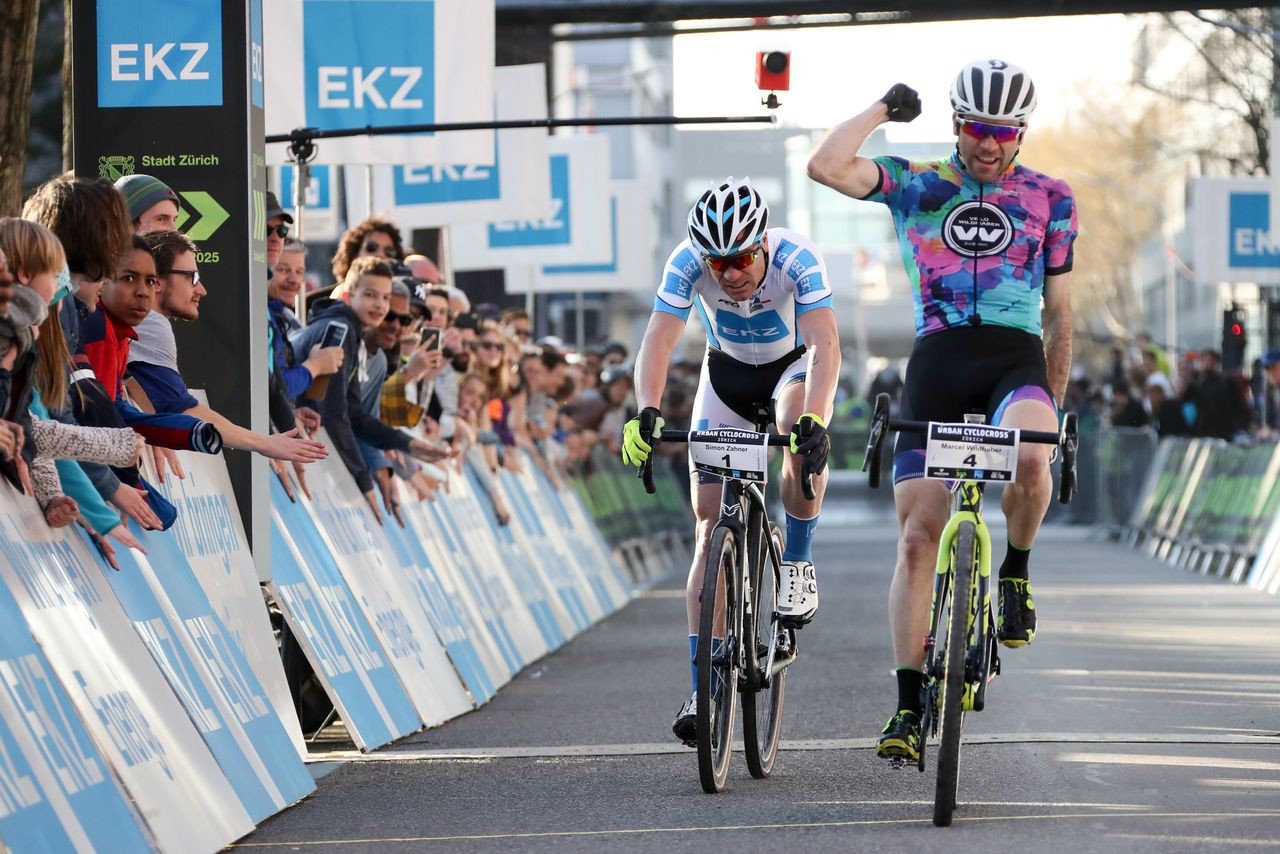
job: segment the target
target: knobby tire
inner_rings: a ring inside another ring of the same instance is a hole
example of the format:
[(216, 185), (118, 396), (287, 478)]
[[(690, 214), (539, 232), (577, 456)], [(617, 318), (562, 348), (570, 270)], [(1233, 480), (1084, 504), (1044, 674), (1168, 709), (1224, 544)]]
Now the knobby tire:
[(935, 800), (933, 822), (938, 827), (950, 826), (956, 802), (963, 721), (963, 698), (965, 690), (965, 664), (969, 643), (969, 619), (972, 603), (976, 534), (973, 522), (963, 522), (958, 526), (952, 554), (953, 576), (947, 603), (948, 622), (943, 699), (940, 722)]
[[(699, 777), (704, 791), (714, 793), (722, 791), (726, 783), (733, 742), (738, 674), (732, 663), (732, 650), (725, 648), (724, 661), (718, 668), (713, 663), (713, 636), (718, 598), (725, 597), (725, 647), (732, 643), (736, 625), (735, 610), (741, 606), (734, 601), (740, 596), (735, 594), (739, 573), (736, 537), (728, 527), (719, 526), (713, 532), (708, 550), (702, 590), (699, 630), (696, 655), (698, 674), (697, 684), (698, 700), (696, 716)], [(713, 695), (718, 702), (708, 702)]]
[[(768, 688), (760, 687), (757, 691), (743, 690), (742, 697), (743, 731), (745, 754), (749, 771), (754, 778), (763, 779), (771, 773), (777, 757), (782, 722), (787, 670), (783, 669), (774, 676)], [(744, 637), (760, 651), (757, 657), (758, 668), (768, 667), (768, 650), (778, 629), (774, 616), (777, 606), (777, 592), (780, 581), (779, 568), (771, 558), (767, 541), (760, 541), (751, 556), (753, 563), (752, 581), (755, 600), (751, 625), (744, 627)], [(769, 532), (780, 557), (783, 549), (782, 534), (777, 524), (771, 524)]]

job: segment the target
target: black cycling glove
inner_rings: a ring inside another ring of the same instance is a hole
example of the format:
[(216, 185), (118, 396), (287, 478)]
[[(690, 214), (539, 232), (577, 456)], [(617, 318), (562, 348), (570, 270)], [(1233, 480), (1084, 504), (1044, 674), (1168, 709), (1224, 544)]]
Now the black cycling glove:
[(804, 413), (792, 428), (790, 445), (792, 453), (805, 456), (801, 467), (804, 473), (814, 476), (822, 474), (826, 467), (830, 450), (830, 441), (825, 424), (818, 415), (811, 413)]
[(880, 100), (888, 106), (888, 119), (897, 122), (911, 122), (921, 114), (921, 102), (918, 94), (915, 90), (903, 83), (898, 83), (893, 85)]

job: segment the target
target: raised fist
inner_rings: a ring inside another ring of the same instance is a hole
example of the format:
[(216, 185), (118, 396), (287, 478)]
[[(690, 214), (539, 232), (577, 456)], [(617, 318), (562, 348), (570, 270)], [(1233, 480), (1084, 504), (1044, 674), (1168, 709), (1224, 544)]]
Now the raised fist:
[(903, 83), (895, 83), (880, 100), (888, 106), (888, 119), (897, 122), (911, 122), (921, 114), (921, 102), (918, 94), (915, 90)]

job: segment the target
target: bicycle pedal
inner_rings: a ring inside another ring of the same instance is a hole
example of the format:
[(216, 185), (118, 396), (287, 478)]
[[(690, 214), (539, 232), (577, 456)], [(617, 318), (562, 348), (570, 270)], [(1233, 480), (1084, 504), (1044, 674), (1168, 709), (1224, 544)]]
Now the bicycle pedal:
[(907, 767), (909, 765), (916, 765), (915, 761), (903, 756), (894, 756), (888, 758), (888, 763), (890, 767), (895, 769)]

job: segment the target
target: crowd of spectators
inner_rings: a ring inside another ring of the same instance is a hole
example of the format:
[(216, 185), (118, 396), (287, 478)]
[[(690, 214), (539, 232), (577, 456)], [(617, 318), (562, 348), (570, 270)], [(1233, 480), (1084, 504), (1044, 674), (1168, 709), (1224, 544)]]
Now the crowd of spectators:
[[(396, 224), (374, 216), (346, 230), (332, 259), (328, 286), (308, 287), (307, 246), (289, 236), (294, 219), (269, 193), (266, 208), (267, 281), (257, 284), (266, 307), (270, 430), (264, 434), (233, 422), (194, 395), (184, 382), (174, 326), (199, 322), (201, 304), (227, 283), (202, 278), (197, 245), (174, 228), (180, 213), (177, 193), (153, 176), (131, 175), (113, 183), (66, 174), (37, 188), (19, 218), (0, 218), (0, 472), (15, 488), (34, 497), (50, 527), (82, 524), (111, 561), (118, 546), (142, 550), (127, 521), (147, 530), (168, 529), (178, 512), (149, 481), (184, 475), (176, 449), (215, 454), (234, 447), (266, 456), (292, 496), (294, 483), (307, 491), (306, 466), (335, 452), (379, 519), (399, 518), (401, 500), (434, 500), (469, 460), (503, 524), (511, 516), (493, 477), (504, 468), (519, 473), (532, 464), (557, 484), (604, 453), (615, 456), (622, 423), (634, 413), (627, 348), (617, 341), (577, 351), (551, 335), (534, 341), (531, 320), (524, 309), (472, 304), (463, 291), (446, 283), (433, 260), (408, 248)], [(696, 378), (687, 366), (675, 366), (668, 398), (673, 425), (687, 419)]]
[(1221, 352), (1213, 349), (1187, 350), (1171, 355), (1142, 332), (1131, 346), (1117, 346), (1112, 349), (1110, 367), (1096, 383), (1080, 369), (1073, 373), (1064, 408), (1080, 412), (1082, 420), (1093, 421), (1102, 427), (1151, 428), (1160, 436), (1184, 436), (1218, 438), (1229, 441), (1274, 436), (1279, 423), (1276, 404), (1276, 384), (1280, 377), (1280, 351), (1268, 351), (1258, 362), (1249, 376), (1241, 371), (1224, 370)]

